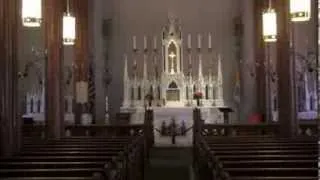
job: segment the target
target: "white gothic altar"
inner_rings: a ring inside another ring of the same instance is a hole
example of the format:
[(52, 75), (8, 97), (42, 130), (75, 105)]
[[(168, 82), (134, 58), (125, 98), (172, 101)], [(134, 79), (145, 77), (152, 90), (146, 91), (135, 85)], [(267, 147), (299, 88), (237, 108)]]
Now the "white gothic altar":
[[(143, 39), (144, 48), (140, 52), (136, 45), (137, 38), (133, 36), (133, 60), (128, 60), (128, 55), (124, 55), (124, 69), (123, 82), (124, 86), (123, 103), (121, 108), (121, 112), (127, 112), (131, 113), (131, 124), (143, 124), (145, 107), (149, 105), (145, 96), (151, 96), (153, 100), (151, 105), (154, 111), (154, 127), (159, 128), (162, 122), (169, 124), (173, 118), (178, 124), (184, 121), (187, 126), (192, 126), (192, 110), (196, 105), (196, 101), (193, 96), (195, 92), (202, 92), (201, 106), (200, 106), (203, 117), (207, 123), (223, 123), (222, 115), (217, 108), (224, 107), (223, 92), (222, 59), (220, 55), (215, 59), (217, 65), (215, 75), (209, 70), (208, 74), (203, 73), (203, 66), (202, 62), (207, 59), (202, 59), (201, 47), (202, 43), (201, 33), (197, 37), (197, 46), (194, 52), (191, 52), (191, 35), (189, 34), (187, 40), (187, 57), (183, 57), (185, 44), (182, 35), (181, 27), (177, 18), (169, 17), (167, 25), (163, 27), (161, 39), (160, 58), (155, 55), (158, 50), (156, 35), (153, 39), (153, 47), (148, 47), (146, 35)], [(183, 64), (187, 63), (189, 67), (191, 67), (191, 61), (198, 61), (198, 76), (193, 76), (191, 72), (193, 68), (189, 68), (187, 74), (183, 69)], [(142, 64), (138, 64), (135, 53), (143, 53), (143, 59)], [(211, 37), (209, 32), (208, 39), (208, 52), (212, 52)], [(137, 70), (139, 66), (143, 66), (143, 75), (139, 76)], [(153, 64), (151, 68), (147, 66), (148, 59), (153, 59)], [(133, 63), (132, 70), (128, 66), (128, 61)], [(148, 68), (152, 69), (152, 75), (148, 74)], [(198, 58), (195, 59), (191, 58), (192, 53)], [(155, 131), (156, 143), (159, 138)], [(192, 137), (191, 131), (187, 137)], [(132, 73), (128, 74), (130, 69)]]

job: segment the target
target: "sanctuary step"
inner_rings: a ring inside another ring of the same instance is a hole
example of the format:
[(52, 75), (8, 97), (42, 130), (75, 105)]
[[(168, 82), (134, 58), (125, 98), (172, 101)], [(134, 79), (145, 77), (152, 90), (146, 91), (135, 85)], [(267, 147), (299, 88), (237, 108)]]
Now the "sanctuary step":
[(146, 180), (164, 180), (162, 179), (169, 180), (192, 180), (193, 173), (191, 165), (192, 163), (192, 148), (170, 147), (155, 147), (150, 150), (150, 155), (149, 164), (146, 168), (146, 172), (145, 177)]

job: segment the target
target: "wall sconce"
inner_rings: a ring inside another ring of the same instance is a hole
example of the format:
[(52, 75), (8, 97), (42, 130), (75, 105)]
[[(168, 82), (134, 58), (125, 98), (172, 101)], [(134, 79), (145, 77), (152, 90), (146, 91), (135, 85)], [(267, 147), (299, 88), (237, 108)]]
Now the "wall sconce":
[(300, 22), (309, 21), (311, 17), (311, 1), (309, 0), (290, 0), (290, 13), (291, 21), (296, 22)]
[(40, 27), (42, 18), (42, 0), (22, 0), (22, 20), (23, 26), (28, 27)]
[(277, 40), (277, 19), (275, 10), (271, 8), (269, 8), (264, 12), (263, 13), (263, 38), (265, 42), (276, 42)]

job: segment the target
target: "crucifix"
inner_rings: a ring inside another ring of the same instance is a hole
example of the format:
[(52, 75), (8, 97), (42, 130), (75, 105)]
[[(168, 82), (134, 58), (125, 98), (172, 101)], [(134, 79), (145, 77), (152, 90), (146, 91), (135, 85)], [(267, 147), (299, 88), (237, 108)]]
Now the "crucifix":
[(175, 57), (177, 56), (173, 53), (175, 52), (171, 52), (169, 55), (169, 56), (171, 60), (169, 65), (170, 73), (173, 74), (174, 74), (175, 70), (173, 69), (175, 69), (174, 66), (174, 62), (173, 62)]

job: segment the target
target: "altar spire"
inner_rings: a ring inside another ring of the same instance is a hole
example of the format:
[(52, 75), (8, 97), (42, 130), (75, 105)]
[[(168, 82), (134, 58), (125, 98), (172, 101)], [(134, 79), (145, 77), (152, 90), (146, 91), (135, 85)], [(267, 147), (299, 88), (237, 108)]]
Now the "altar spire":
[(203, 75), (202, 60), (202, 56), (203, 55), (199, 54), (199, 66), (198, 75), (199, 81), (203, 81)]
[(124, 77), (124, 82), (125, 82), (129, 79), (128, 72), (127, 56), (125, 53), (124, 55), (124, 74), (123, 79)]
[(128, 73), (128, 69), (127, 56), (128, 55), (124, 54), (124, 74), (123, 78), (124, 86), (124, 95), (123, 99), (124, 99), (123, 105), (124, 107), (128, 107), (129, 105), (129, 88), (131, 87), (128, 87), (128, 82), (130, 81)]
[(222, 55), (218, 54), (218, 72), (217, 77), (218, 75), (217, 79), (218, 77), (217, 81), (218, 85), (217, 98), (218, 100), (216, 104), (218, 106), (224, 106), (223, 95), (223, 78), (222, 69), (221, 56)]
[(143, 73), (143, 78), (145, 82), (148, 78), (147, 71), (147, 55), (144, 54), (144, 58)]

